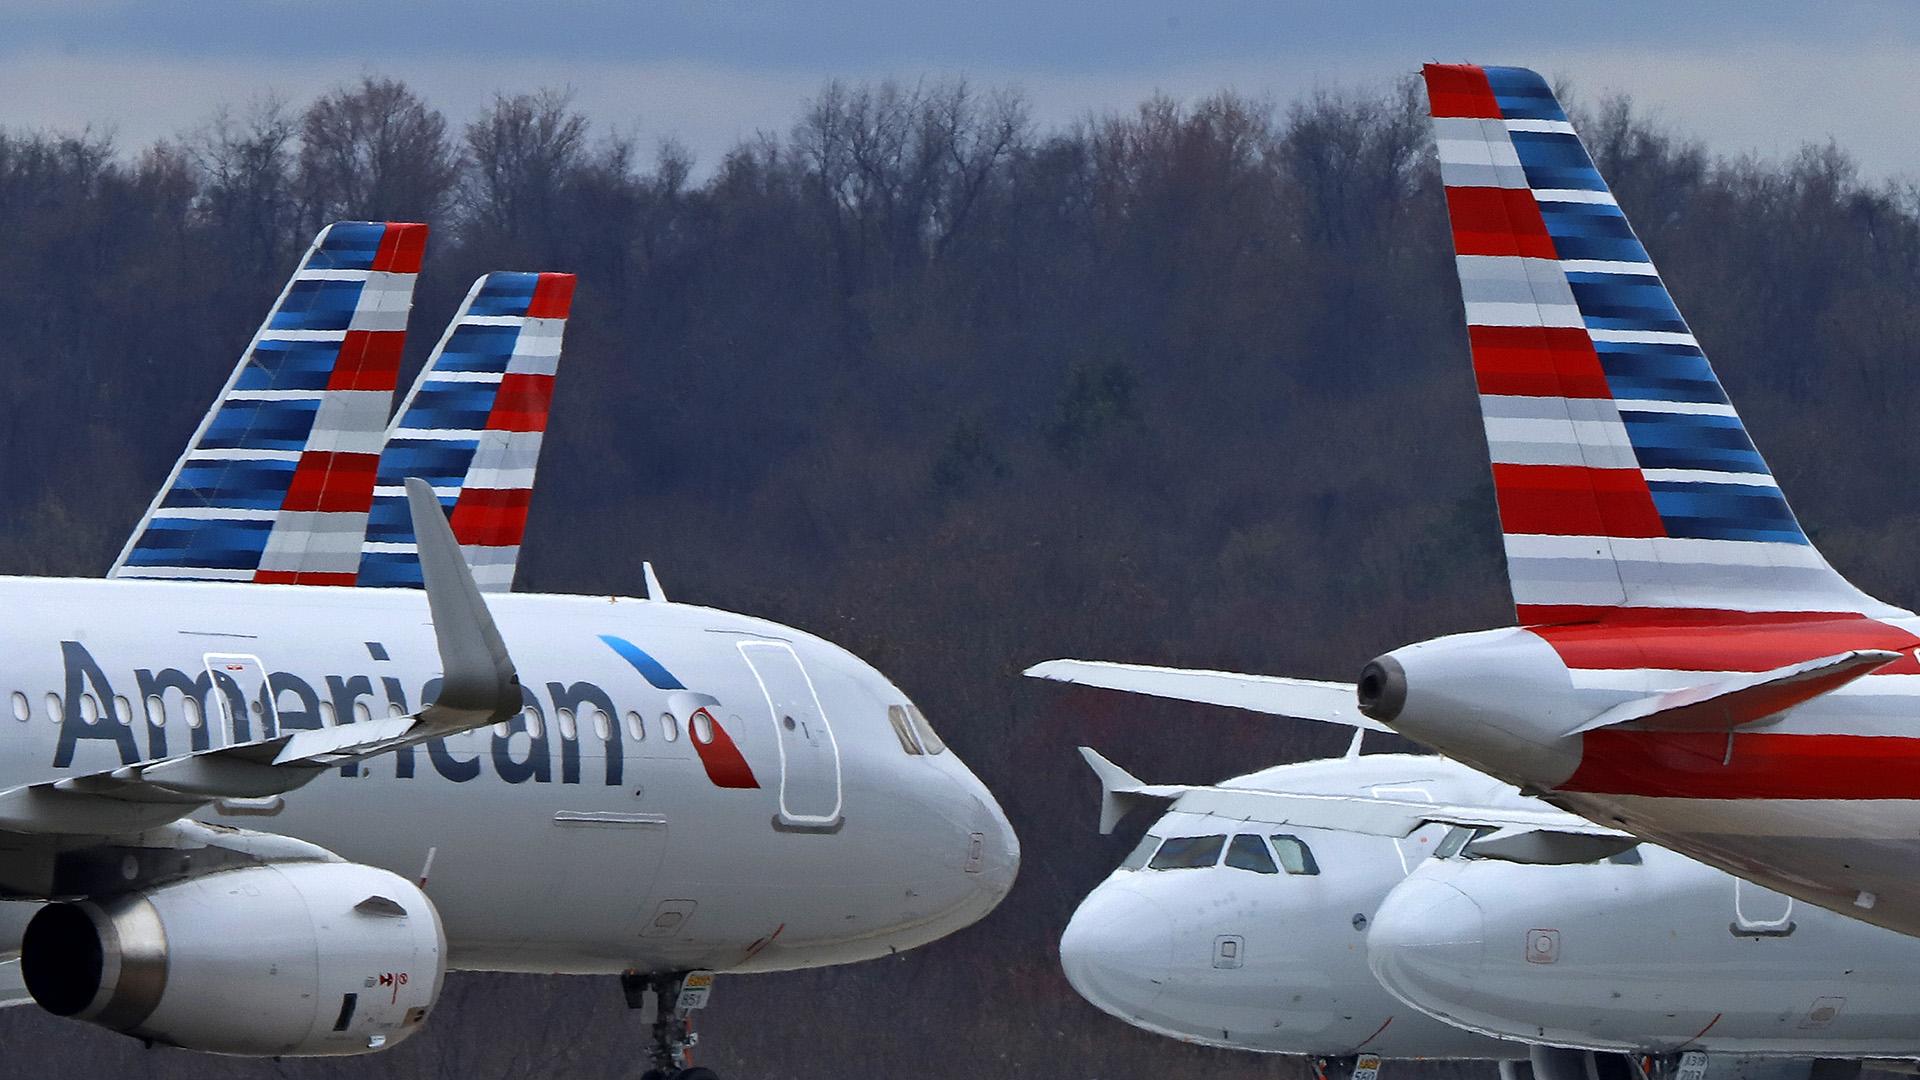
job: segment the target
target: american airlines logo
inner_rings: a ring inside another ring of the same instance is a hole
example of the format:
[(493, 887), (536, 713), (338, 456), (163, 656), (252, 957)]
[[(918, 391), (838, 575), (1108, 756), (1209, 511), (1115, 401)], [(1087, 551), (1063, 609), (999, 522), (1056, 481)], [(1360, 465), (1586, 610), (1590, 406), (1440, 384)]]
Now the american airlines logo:
[[(218, 663), (218, 680), (205, 670), (139, 668), (115, 682), (82, 643), (61, 642), (65, 675), (62, 721), (52, 766), (69, 769), (82, 741), (113, 742), (124, 765), (212, 747), (214, 725), (223, 714), (236, 717), (243, 738), (253, 737), (249, 723), (264, 712), (259, 701), (249, 700), (230, 673), (244, 672), (246, 665)], [(424, 749), (427, 767), (455, 784), (474, 781), (487, 772), (508, 783), (555, 783), (586, 783), (582, 742), (601, 743), (600, 775), (606, 787), (625, 784), (621, 711), (610, 694), (595, 682), (547, 682), (538, 689), (531, 681), (521, 689), (527, 709), (493, 732), (484, 753), (454, 748), (444, 738), (392, 751), (396, 779), (411, 779), (422, 771), (419, 751)], [(280, 732), (327, 727), (327, 717), (367, 719), (379, 715), (403, 715), (438, 696), (439, 679), (428, 680), (412, 698), (397, 677), (329, 674), (315, 682), (293, 672), (273, 671), (265, 675)], [(758, 789), (758, 782), (731, 738), (709, 712), (702, 728), (708, 736), (691, 740), (717, 787)], [(99, 703), (113, 703), (130, 689), (136, 715), (151, 700), (177, 717), (190, 701), (205, 721), (181, 731), (163, 723), (123, 724), (110, 708), (82, 709), (84, 695)], [(550, 721), (564, 713), (581, 718), (571, 733)], [(604, 724), (586, 721), (596, 713), (605, 717)], [(143, 749), (135, 732), (144, 729), (146, 745)], [(342, 772), (355, 775), (359, 766), (348, 764)], [(621, 641), (625, 649), (645, 658), (637, 648)], [(661, 677), (672, 678), (648, 656)]]

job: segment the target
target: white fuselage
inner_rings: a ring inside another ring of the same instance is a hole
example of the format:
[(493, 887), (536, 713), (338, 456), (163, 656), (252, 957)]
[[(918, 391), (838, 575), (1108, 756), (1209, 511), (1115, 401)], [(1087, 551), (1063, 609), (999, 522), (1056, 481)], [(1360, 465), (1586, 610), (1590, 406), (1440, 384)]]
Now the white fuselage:
[(1685, 1050), (1810, 1058), (1910, 1057), (1920, 1055), (1920, 941), (1790, 899), (1654, 845), (1639, 846), (1639, 859), (1563, 866), (1531, 866), (1455, 856), (1429, 860), (1393, 891), (1368, 932), (1371, 967), (1389, 991), (1435, 1017), (1492, 1035), (1594, 1050), (1657, 1054)]
[[(1517, 1058), (1526, 1056), (1525, 1045), (1495, 1040), (1434, 1020), (1388, 995), (1366, 966), (1366, 927), (1393, 887), (1426, 857), (1444, 830), (1428, 827), (1403, 840), (1244, 821), (1177, 811), (1166, 814), (1147, 831), (1157, 838), (1286, 834), (1308, 846), (1318, 874), (1256, 873), (1217, 862), (1201, 869), (1117, 869), (1082, 902), (1060, 941), (1062, 964), (1080, 995), (1110, 1014), (1149, 1031), (1203, 1044), (1272, 1053), (1342, 1056), (1370, 1052), (1392, 1057)], [(1428, 756), (1372, 755), (1280, 766), (1229, 781), (1221, 786), (1331, 794), (1357, 794), (1447, 802), (1482, 802), (1512, 797), (1510, 788), (1448, 760)]]
[[(626, 598), (495, 595), (487, 602), (517, 666), (530, 709), (504, 733), (485, 728), (331, 772), (283, 798), (217, 804), (202, 820), (300, 837), (358, 861), (419, 878), (444, 917), (453, 968), (585, 973), (684, 969), (765, 970), (851, 962), (926, 943), (983, 917), (1012, 885), (1018, 844), (996, 802), (954, 753), (908, 754), (888, 712), (908, 699), (878, 672), (840, 648), (790, 627), (701, 607)], [(213, 666), (265, 670), (280, 728), (311, 727), (417, 709), (441, 666), (424, 596), (419, 591), (122, 581), (0, 579), (0, 699), (26, 705), (24, 721), (0, 711), (0, 789), (89, 773), (188, 749), (224, 727), (221, 691), (181, 690)]]

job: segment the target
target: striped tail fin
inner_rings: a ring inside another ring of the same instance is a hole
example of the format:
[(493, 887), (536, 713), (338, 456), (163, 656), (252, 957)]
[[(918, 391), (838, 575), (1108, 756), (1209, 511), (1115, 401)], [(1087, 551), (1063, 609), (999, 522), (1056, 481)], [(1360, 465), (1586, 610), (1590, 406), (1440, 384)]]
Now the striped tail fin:
[(392, 423), (380, 458), (366, 548), (359, 569), (359, 585), (419, 587), (421, 576), (403, 483), (410, 475), (427, 479), (449, 512), (453, 529), (482, 591), (508, 592), (515, 574), (575, 280), (571, 274), (492, 272), (476, 281)]
[(1887, 617), (1905, 614), (1862, 593), (1828, 565), (1801, 528), (1640, 242), (1544, 79), (1527, 69), (1432, 64), (1424, 68), (1516, 607), (1521, 624), (1582, 623), (1625, 613), (1828, 612)]
[(391, 406), (412, 298), (428, 233), (425, 224), (338, 222), (321, 230), (107, 576), (352, 585), (356, 575), (388, 410)]

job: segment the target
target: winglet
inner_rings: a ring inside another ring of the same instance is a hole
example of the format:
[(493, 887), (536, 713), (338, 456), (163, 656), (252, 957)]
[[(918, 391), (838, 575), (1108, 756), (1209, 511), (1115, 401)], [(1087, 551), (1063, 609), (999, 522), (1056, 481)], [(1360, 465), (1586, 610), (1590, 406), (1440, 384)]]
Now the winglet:
[(642, 563), (647, 599), (663, 603), (668, 602), (668, 598), (657, 576), (653, 565), (649, 560)]
[(1169, 788), (1147, 785), (1091, 748), (1082, 745), (1078, 751), (1095, 773), (1102, 787), (1100, 833), (1104, 835), (1112, 832), (1122, 818), (1136, 806), (1146, 801), (1177, 797), (1185, 788)]
[(426, 717), (459, 728), (479, 726), (470, 716), (439, 718), (431, 714), (452, 709), (462, 714), (486, 713), (496, 722), (514, 715), (522, 706), (517, 672), (441, 506), (428, 483), (416, 476), (404, 480), (413, 527), (418, 542), (420, 565), (443, 668), (442, 686)]

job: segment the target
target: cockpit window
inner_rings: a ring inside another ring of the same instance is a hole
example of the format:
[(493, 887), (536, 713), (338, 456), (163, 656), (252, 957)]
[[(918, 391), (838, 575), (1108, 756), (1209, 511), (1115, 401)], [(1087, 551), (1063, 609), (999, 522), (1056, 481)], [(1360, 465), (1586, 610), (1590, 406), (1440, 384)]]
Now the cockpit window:
[(1307, 845), (1294, 836), (1283, 834), (1277, 834), (1270, 837), (1274, 852), (1282, 868), (1290, 875), (1316, 875), (1320, 872), (1316, 861)]
[(1162, 842), (1162, 838), (1148, 833), (1119, 866), (1119, 870), (1136, 871), (1143, 867)]
[(906, 707), (914, 731), (927, 754), (936, 755), (943, 753), (946, 748), (944, 743), (934, 731), (924, 715), (916, 706), (909, 703)]
[(1225, 859), (1225, 864), (1230, 867), (1262, 874), (1277, 874), (1278, 869), (1262, 837), (1252, 834), (1239, 834), (1232, 837)]
[(1475, 829), (1467, 826), (1453, 826), (1435, 847), (1432, 857), (1436, 859), (1449, 859), (1456, 855), (1475, 835)]
[(1227, 839), (1224, 834), (1192, 837), (1177, 837), (1166, 839), (1149, 864), (1149, 868), (1157, 870), (1210, 867), (1218, 862)]
[(899, 705), (890, 705), (887, 709), (888, 719), (904, 752), (910, 755), (920, 755), (924, 752), (914, 735), (909, 717), (905, 708)]

